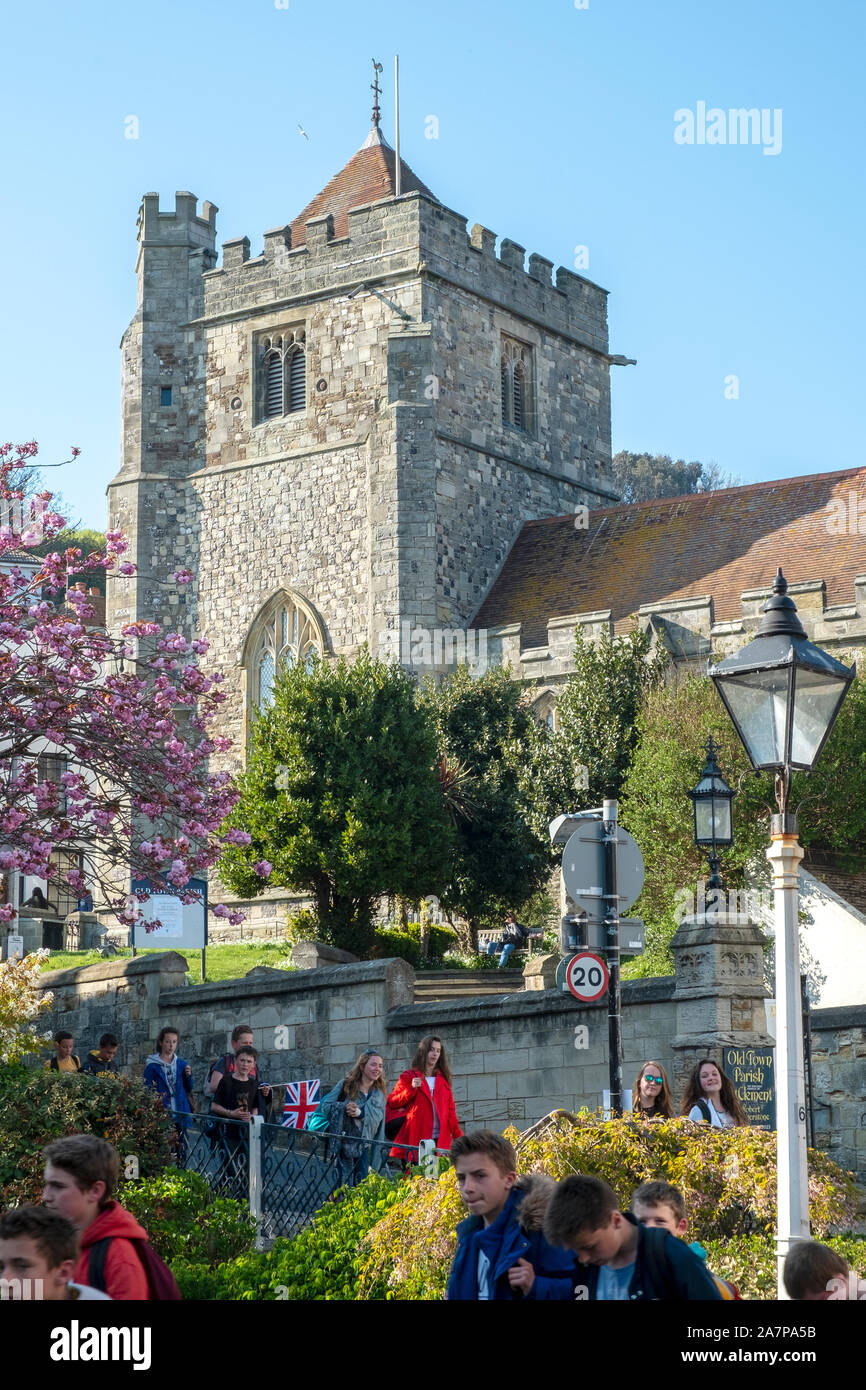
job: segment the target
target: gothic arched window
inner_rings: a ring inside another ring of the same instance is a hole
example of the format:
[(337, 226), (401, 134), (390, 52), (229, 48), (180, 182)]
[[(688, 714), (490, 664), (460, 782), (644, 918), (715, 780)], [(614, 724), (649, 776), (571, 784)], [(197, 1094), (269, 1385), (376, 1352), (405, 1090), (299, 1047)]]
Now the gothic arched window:
[(305, 411), (306, 405), (306, 343), (303, 329), (265, 336), (259, 343), (259, 381), (260, 419), (267, 420)]
[(532, 376), (532, 348), (518, 340), (503, 336), (501, 346), (500, 380), (501, 384), (501, 415), (503, 424), (528, 433), (532, 433), (533, 407)]
[(283, 592), (270, 601), (257, 619), (248, 646), (247, 670), (250, 708), (255, 709), (271, 704), (277, 673), (280, 668), (289, 669), (301, 661), (309, 670), (316, 656), (322, 657), (326, 649), (320, 625), (311, 608), (299, 597)]

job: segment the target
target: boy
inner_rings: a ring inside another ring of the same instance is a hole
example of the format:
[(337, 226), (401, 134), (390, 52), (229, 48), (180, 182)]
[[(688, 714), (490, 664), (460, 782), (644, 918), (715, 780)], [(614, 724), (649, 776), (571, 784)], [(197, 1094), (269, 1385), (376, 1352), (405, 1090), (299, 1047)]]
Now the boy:
[(43, 1069), (68, 1073), (76, 1073), (80, 1071), (81, 1065), (78, 1056), (73, 1053), (74, 1041), (73, 1034), (67, 1031), (59, 1031), (54, 1035), (54, 1040), (56, 1052), (55, 1056), (45, 1061)]
[(253, 1074), (258, 1054), (252, 1046), (239, 1046), (235, 1055), (233, 1071), (222, 1076), (212, 1100), (211, 1108), (212, 1114), (240, 1123), (219, 1125), (219, 1139), (224, 1151), (231, 1177), (231, 1194), (238, 1200), (244, 1200), (247, 1194), (248, 1182), (247, 1158), (249, 1138), (248, 1124), (253, 1116), (258, 1114), (258, 1083)]
[[(252, 1027), (248, 1025), (238, 1025), (233, 1030), (231, 1036), (231, 1052), (224, 1054), (212, 1064), (208, 1074), (207, 1093), (214, 1096), (224, 1075), (230, 1075), (234, 1070), (237, 1053), (241, 1047), (252, 1047), (254, 1035)], [(253, 1066), (250, 1074), (254, 1079), (261, 1081), (260, 1069), (256, 1061)], [(260, 1085), (259, 1089), (266, 1099), (270, 1097), (270, 1086)]]
[[(676, 1238), (685, 1239), (687, 1224), (684, 1200), (680, 1191), (671, 1185), (662, 1181), (651, 1181), (641, 1185), (633, 1194), (630, 1206), (631, 1212), (642, 1225), (666, 1230)], [(736, 1286), (716, 1275), (711, 1275), (723, 1300), (735, 1300), (741, 1298)], [(696, 1241), (688, 1246), (702, 1260), (706, 1261), (706, 1252)]]
[(118, 1075), (118, 1070), (114, 1059), (118, 1049), (118, 1039), (113, 1033), (106, 1033), (101, 1036), (98, 1048), (90, 1051), (81, 1067), (83, 1073), (98, 1075)]
[(458, 1137), (451, 1146), (450, 1157), (456, 1173), (458, 1190), (471, 1215), (457, 1227), (458, 1245), (448, 1283), (448, 1300), (572, 1299), (577, 1270), (573, 1257), (550, 1247), (541, 1232), (544, 1207), (553, 1185), (550, 1179), (534, 1174), (518, 1181), (516, 1152), (510, 1142), (498, 1134), (484, 1130)]
[(8, 1211), (0, 1217), (0, 1299), (20, 1298), (49, 1301), (70, 1300), (83, 1301), (110, 1301), (107, 1294), (86, 1285), (71, 1282), (79, 1251), (77, 1234), (74, 1226), (60, 1214), (45, 1207), (27, 1205)]
[(850, 1287), (858, 1282), (851, 1278), (849, 1269), (844, 1259), (829, 1247), (810, 1239), (802, 1239), (792, 1245), (786, 1257), (783, 1274), (785, 1289), (790, 1300), (821, 1301), (839, 1301), (858, 1296)]
[(50, 1143), (42, 1152), (46, 1162), (42, 1201), (45, 1206), (66, 1218), (79, 1233), (81, 1252), (75, 1270), (76, 1282), (87, 1285), (91, 1252), (98, 1242), (108, 1241), (104, 1261), (104, 1290), (113, 1300), (148, 1300), (149, 1288), (144, 1267), (132, 1240), (147, 1240), (147, 1234), (132, 1215), (111, 1198), (120, 1177), (120, 1158), (113, 1145), (93, 1135), (73, 1135)]
[(641, 1226), (631, 1213), (623, 1213), (611, 1188), (600, 1179), (574, 1175), (558, 1183), (544, 1217), (544, 1235), (552, 1245), (573, 1249), (581, 1263), (588, 1266), (582, 1275), (590, 1300), (719, 1300), (721, 1296), (713, 1280), (697, 1256), (667, 1231)]

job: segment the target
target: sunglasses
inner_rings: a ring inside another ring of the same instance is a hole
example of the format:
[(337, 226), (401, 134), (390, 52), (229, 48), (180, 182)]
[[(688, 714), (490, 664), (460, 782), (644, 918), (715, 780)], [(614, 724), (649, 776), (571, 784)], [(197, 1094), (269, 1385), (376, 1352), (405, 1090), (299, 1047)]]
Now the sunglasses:
[(660, 1076), (654, 1076), (647, 1074), (642, 1078), (646, 1083), (664, 1085), (664, 1078)]

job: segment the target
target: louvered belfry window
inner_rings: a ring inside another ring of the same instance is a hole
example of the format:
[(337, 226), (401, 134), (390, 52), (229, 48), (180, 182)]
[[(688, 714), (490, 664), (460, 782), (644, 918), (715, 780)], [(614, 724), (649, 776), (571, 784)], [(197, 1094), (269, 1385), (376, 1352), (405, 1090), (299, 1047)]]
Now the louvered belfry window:
[(267, 418), (283, 415), (283, 363), (281, 355), (278, 351), (274, 350), (267, 355), (265, 362), (265, 414)]
[(501, 409), (502, 423), (527, 433), (532, 433), (533, 406), (532, 391), (532, 348), (516, 340), (502, 335), (500, 372), (501, 380)]
[(288, 361), (288, 414), (304, 410), (306, 402), (306, 368), (305, 353), (303, 347), (296, 345), (291, 351)]
[(261, 404), (260, 419), (267, 420), (304, 411), (306, 407), (306, 380), (305, 331), (296, 330), (265, 337), (261, 342), (259, 359), (261, 376), (260, 400)]

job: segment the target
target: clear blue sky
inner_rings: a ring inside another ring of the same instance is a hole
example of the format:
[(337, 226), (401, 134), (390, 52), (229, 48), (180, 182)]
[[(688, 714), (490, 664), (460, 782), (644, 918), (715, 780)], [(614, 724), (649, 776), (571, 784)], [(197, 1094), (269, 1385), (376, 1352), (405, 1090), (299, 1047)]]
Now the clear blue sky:
[[(561, 264), (572, 267), (576, 245), (589, 247), (589, 276), (610, 290), (611, 349), (638, 358), (638, 367), (613, 369), (613, 446), (718, 462), (748, 482), (862, 463), (864, 302), (863, 67), (866, 9), (860, 0), (729, 0), (723, 5), (641, 0), (535, 0), (438, 0), (434, 5), (392, 0), (241, 0), (46, 0), (5, 10), (2, 145), (0, 436), (40, 441), (44, 463), (66, 458), (71, 443), (83, 449), (79, 464), (45, 473), (85, 524), (105, 525), (105, 486), (119, 465), (119, 339), (135, 308), (135, 220), (142, 192), (159, 190), (167, 207), (181, 187), (219, 205), (218, 241), (247, 233), (257, 254), (264, 230), (290, 220), (360, 146), (369, 128), (371, 56), (384, 62), (383, 127), (393, 140), (392, 54), (400, 57), (403, 156), (445, 204)], [(782, 150), (773, 157), (757, 146), (674, 143), (674, 112), (706, 106), (782, 109)], [(728, 375), (739, 377), (739, 400), (723, 396)], [(425, 118), (438, 116), (439, 139), (425, 139)], [(139, 139), (125, 139), (126, 117), (138, 117)]]

